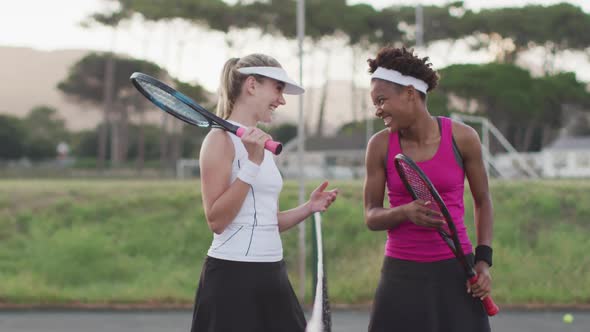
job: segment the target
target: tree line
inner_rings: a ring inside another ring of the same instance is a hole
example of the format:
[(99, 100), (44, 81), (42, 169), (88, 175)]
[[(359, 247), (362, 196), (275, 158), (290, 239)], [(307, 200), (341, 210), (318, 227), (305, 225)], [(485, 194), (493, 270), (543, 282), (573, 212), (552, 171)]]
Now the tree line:
[[(584, 83), (577, 80), (575, 73), (557, 72), (553, 68), (551, 55), (564, 50), (589, 50), (590, 35), (582, 32), (590, 31), (590, 15), (573, 5), (564, 3), (545, 7), (536, 5), (514, 8), (485, 9), (474, 13), (459, 1), (441, 6), (424, 6), (424, 42), (469, 40), (474, 49), (489, 47), (493, 43), (497, 44), (496, 61), (484, 65), (466, 64), (452, 65), (439, 71), (442, 78), (438, 89), (429, 95), (429, 110), (435, 114), (447, 115), (453, 112), (470, 112), (488, 117), (519, 151), (538, 151), (552, 139), (563, 125), (564, 109), (577, 109), (583, 111), (590, 109), (590, 96)], [(8, 140), (19, 137), (13, 144), (4, 144), (0, 152), (0, 159), (11, 159), (27, 156), (33, 159), (43, 159), (55, 154), (55, 137), (60, 136), (70, 141), (79, 156), (95, 156), (100, 167), (108, 157), (115, 164), (135, 159), (140, 166), (147, 160), (159, 160), (162, 164), (186, 155), (195, 156), (205, 131), (190, 129), (174, 120), (163, 120), (160, 126), (145, 123), (146, 112), (154, 108), (129, 85), (129, 75), (135, 71), (147, 72), (170, 83), (197, 100), (211, 100), (211, 94), (197, 84), (190, 84), (176, 80), (165, 70), (152, 62), (124, 57), (109, 53), (92, 53), (77, 62), (57, 88), (75, 102), (92, 104), (105, 110), (103, 123), (92, 130), (81, 133), (68, 133), (55, 111), (47, 106), (36, 107), (24, 120), (2, 115), (0, 135)], [(231, 4), (218, 0), (178, 0), (171, 2), (144, 0), (104, 0), (120, 5), (114, 12), (93, 14), (88, 22), (114, 27), (138, 14), (150, 22), (180, 18), (219, 31), (255, 27), (266, 33), (292, 38), (296, 36), (295, 17), (296, 0), (241, 1)], [(306, 14), (306, 38), (314, 43), (329, 35), (345, 36), (352, 51), (382, 45), (415, 43), (415, 8), (410, 6), (390, 7), (378, 10), (367, 4), (348, 5), (345, 0), (308, 0)], [(537, 77), (515, 64), (518, 54), (541, 45), (548, 54), (543, 77)], [(285, 141), (296, 133), (295, 125), (289, 123), (274, 133), (277, 139)], [(363, 122), (345, 124), (339, 131), (345, 133), (364, 130)], [(572, 134), (588, 134), (587, 123), (580, 120)], [(45, 123), (47, 130), (36, 130), (34, 123)]]
[[(115, 161), (120, 165), (134, 164), (140, 169), (144, 167), (146, 162), (156, 166), (171, 167), (178, 158), (198, 158), (201, 142), (208, 131), (187, 125), (167, 114), (158, 110), (148, 100), (138, 93), (128, 79), (133, 72), (146, 72), (167, 82), (195, 100), (204, 101), (205, 106), (213, 109), (212, 94), (199, 85), (180, 81), (171, 76), (166, 70), (151, 62), (107, 53), (90, 53), (74, 64), (69, 70), (68, 74), (58, 83), (57, 88), (71, 101), (79, 105), (92, 107), (80, 107), (80, 112), (90, 109), (103, 108), (105, 87), (107, 80), (104, 69), (108, 61), (113, 61), (115, 70), (111, 79), (112, 101), (106, 111), (104, 121), (92, 129), (74, 132), (67, 129), (65, 120), (59, 116), (58, 110), (48, 105), (36, 106), (23, 118), (7, 115), (0, 115), (0, 138), (3, 143), (0, 149), (0, 160), (14, 160), (25, 158), (35, 161), (55, 159), (57, 155), (56, 146), (63, 141), (71, 147), (71, 156), (81, 160), (90, 160), (90, 166), (99, 166), (100, 159)], [(267, 128), (276, 139), (286, 142), (296, 135), (297, 127), (292, 123)], [(146, 122), (147, 112), (157, 112), (167, 121), (168, 126)], [(105, 140), (103, 156), (100, 152), (101, 140)]]
[[(494, 40), (486, 37), (493, 35), (511, 39), (515, 45), (514, 49), (505, 51), (513, 54), (541, 45), (553, 50), (585, 50), (590, 44), (590, 36), (584, 31), (590, 31), (590, 14), (584, 12), (581, 8), (568, 3), (562, 3), (549, 6), (529, 5), (523, 7), (484, 9), (476, 12), (464, 6), (463, 1), (456, 1), (440, 6), (423, 6), (424, 26), (424, 43), (430, 43), (442, 40), (457, 40), (472, 36), (480, 42), (473, 47), (485, 47)], [(119, 5), (115, 12), (93, 14), (92, 20), (112, 27), (138, 13), (147, 20), (154, 21), (182, 18), (194, 23), (207, 26), (212, 30), (227, 32), (233, 28), (257, 28), (266, 33), (292, 38), (296, 38), (296, 0), (240, 1), (230, 4), (220, 0), (177, 0), (172, 2), (147, 0), (107, 0)], [(379, 10), (365, 3), (350, 5), (344, 0), (306, 0), (306, 37), (317, 40), (330, 35), (339, 34), (347, 36), (350, 45), (384, 45), (399, 42), (406, 44), (416, 44), (415, 28), (416, 18), (414, 6), (391, 6)]]
[[(590, 108), (585, 84), (576, 79), (575, 73), (561, 73), (555, 70), (555, 54), (567, 50), (575, 50), (590, 53), (590, 35), (584, 32), (590, 30), (590, 15), (572, 4), (562, 3), (549, 6), (529, 5), (523, 7), (484, 9), (476, 12), (466, 7), (462, 1), (456, 1), (440, 6), (423, 6), (423, 40), (426, 45), (439, 41), (445, 41), (452, 44), (460, 40), (467, 40), (473, 49), (494, 49), (495, 62), (483, 65), (455, 65), (441, 70), (442, 78), (440, 88), (429, 97), (432, 113), (447, 114), (452, 111), (471, 112), (488, 117), (520, 151), (538, 150), (552, 140), (562, 125), (564, 108), (586, 111)], [(180, 18), (215, 31), (228, 32), (234, 29), (257, 28), (264, 33), (294, 39), (296, 35), (296, 0), (240, 1), (230, 4), (220, 0), (178, 0), (171, 3), (146, 0), (108, 0), (119, 5), (118, 9), (108, 13), (96, 13), (90, 17), (90, 21), (114, 27), (123, 21), (139, 15), (148, 21), (163, 21)], [(344, 36), (354, 55), (360, 49), (366, 49), (387, 45), (411, 45), (416, 43), (416, 15), (414, 6), (391, 6), (379, 10), (365, 3), (350, 5), (344, 0), (306, 0), (306, 38), (312, 43), (318, 43), (326, 36)], [(534, 77), (526, 70), (515, 65), (518, 56), (536, 47), (541, 47), (545, 50), (544, 77)], [(317, 134), (321, 135), (325, 103), (321, 102)], [(450, 103), (458, 97), (465, 104), (473, 106), (470, 110)], [(575, 132), (585, 133), (583, 128)]]
[[(206, 131), (189, 126), (157, 110), (142, 96), (137, 93), (128, 80), (132, 72), (144, 71), (169, 82), (196, 100), (209, 100), (209, 108), (213, 109), (212, 94), (199, 85), (179, 81), (171, 77), (165, 70), (150, 62), (102, 53), (91, 53), (74, 64), (68, 74), (57, 86), (67, 97), (81, 105), (102, 106), (105, 80), (103, 70), (107, 57), (112, 57), (118, 68), (114, 77), (113, 103), (107, 114), (107, 121), (90, 130), (71, 132), (67, 130), (64, 119), (59, 118), (57, 110), (49, 106), (34, 107), (24, 119), (4, 115), (0, 116), (0, 138), (5, 143), (0, 150), (0, 159), (17, 159), (25, 157), (34, 160), (50, 159), (56, 157), (56, 145), (61, 142), (69, 143), (72, 148), (72, 154), (78, 158), (99, 159), (100, 132), (107, 133), (106, 156), (111, 158), (115, 152), (119, 162), (125, 164), (133, 162), (141, 169), (146, 161), (159, 161), (161, 165), (170, 165), (179, 158), (196, 158)], [(428, 108), (434, 115), (447, 115), (453, 112), (462, 112), (486, 115), (519, 151), (538, 151), (551, 140), (564, 125), (564, 109), (590, 110), (590, 95), (584, 83), (578, 81), (573, 73), (561, 73), (534, 78), (528, 71), (513, 64), (499, 63), (480, 64), (468, 64), (451, 65), (438, 71), (441, 77), (440, 86), (428, 95)], [(278, 126), (267, 128), (275, 139), (285, 143), (297, 135), (296, 124), (288, 123)], [(145, 122), (146, 112), (158, 112), (171, 120), (176, 126), (163, 126)], [(364, 121), (346, 123), (338, 130), (338, 134), (359, 134), (366, 130)], [(570, 132), (574, 135), (590, 135), (590, 126), (582, 118)], [(378, 119), (374, 122), (375, 131), (384, 128)], [(458, 104), (452, 100), (464, 101)]]

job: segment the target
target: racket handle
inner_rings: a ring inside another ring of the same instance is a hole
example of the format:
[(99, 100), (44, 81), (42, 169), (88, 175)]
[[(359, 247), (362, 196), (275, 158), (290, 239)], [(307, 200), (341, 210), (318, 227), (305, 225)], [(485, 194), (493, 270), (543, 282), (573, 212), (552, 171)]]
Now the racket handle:
[[(271, 152), (276, 155), (280, 154), (282, 150), (282, 144), (279, 142), (270, 139), (265, 142), (265, 149), (269, 150)], [(237, 137), (242, 137), (246, 130), (246, 128), (240, 127), (239, 127), (236, 132)]]
[[(491, 296), (486, 296), (482, 301), (483, 304), (486, 312), (487, 312), (488, 316), (492, 316), (496, 315), (499, 311), (499, 307), (495, 304)], [(477, 275), (476, 274), (475, 276), (469, 279), (469, 283), (472, 285), (476, 283), (478, 279)]]

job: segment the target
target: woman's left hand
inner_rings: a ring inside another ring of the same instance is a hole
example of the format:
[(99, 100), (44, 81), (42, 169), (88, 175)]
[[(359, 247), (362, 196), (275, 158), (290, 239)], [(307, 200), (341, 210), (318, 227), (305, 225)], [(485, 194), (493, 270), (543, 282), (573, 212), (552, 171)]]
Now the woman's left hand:
[(328, 181), (325, 181), (321, 184), (311, 193), (309, 202), (312, 213), (325, 211), (335, 200), (338, 194), (338, 189), (334, 189), (329, 191), (324, 191), (328, 185)]
[(467, 288), (468, 292), (472, 294), (472, 296), (482, 299), (490, 295), (492, 286), (492, 279), (489, 271), (489, 267), (487, 263), (483, 261), (478, 261), (474, 268), (477, 274), (478, 280), (475, 284), (471, 285), (467, 281)]

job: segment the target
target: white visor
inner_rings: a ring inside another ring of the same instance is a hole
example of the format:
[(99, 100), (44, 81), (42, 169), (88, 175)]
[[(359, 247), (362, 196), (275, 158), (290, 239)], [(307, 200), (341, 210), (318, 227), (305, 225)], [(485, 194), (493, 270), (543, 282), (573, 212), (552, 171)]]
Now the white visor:
[(274, 79), (281, 82), (285, 83), (285, 87), (283, 92), (286, 94), (297, 95), (303, 94), (305, 91), (302, 87), (289, 77), (284, 69), (279, 67), (243, 67), (238, 69), (239, 72), (243, 74), (254, 74), (263, 76)]
[(422, 92), (426, 94), (428, 90), (428, 84), (422, 80), (416, 78), (412, 76), (407, 76), (395, 70), (387, 69), (382, 67), (378, 67), (372, 75), (371, 77), (381, 79), (395, 83), (405, 86), (411, 85), (417, 90)]

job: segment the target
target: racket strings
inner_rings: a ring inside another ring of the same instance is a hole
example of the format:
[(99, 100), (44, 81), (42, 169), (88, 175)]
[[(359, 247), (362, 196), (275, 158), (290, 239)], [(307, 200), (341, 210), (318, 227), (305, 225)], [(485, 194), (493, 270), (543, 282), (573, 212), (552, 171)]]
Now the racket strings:
[(138, 82), (144, 90), (148, 92), (156, 103), (163, 105), (168, 109), (172, 110), (177, 113), (184, 117), (194, 121), (200, 126), (209, 126), (209, 121), (194, 110), (182, 102), (178, 98), (157, 86), (149, 82), (141, 80), (138, 80)]
[[(438, 202), (434, 197), (431, 192), (428, 186), (417, 171), (405, 162), (400, 162), (400, 164), (404, 173), (408, 183), (414, 192), (417, 198), (425, 201), (430, 203), (429, 208), (435, 211), (440, 213), (442, 212)], [(447, 236), (451, 237), (452, 231), (446, 224), (440, 228)]]

